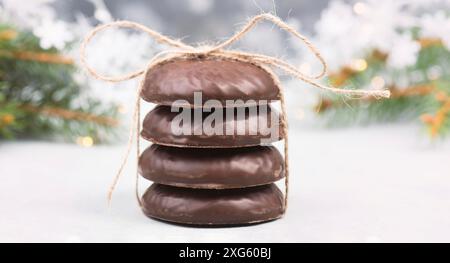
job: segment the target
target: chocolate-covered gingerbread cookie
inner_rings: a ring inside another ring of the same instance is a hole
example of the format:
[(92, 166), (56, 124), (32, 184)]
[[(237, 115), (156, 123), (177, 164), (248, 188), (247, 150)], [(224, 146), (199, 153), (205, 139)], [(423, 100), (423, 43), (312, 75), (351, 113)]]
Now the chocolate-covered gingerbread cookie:
[[(257, 107), (222, 109), (211, 109), (213, 112), (204, 112), (207, 110), (201, 108), (197, 109), (183, 108), (176, 112), (172, 112), (170, 106), (157, 106), (150, 112), (145, 117), (141, 134), (143, 138), (158, 144), (169, 146), (185, 147), (216, 148), (245, 147), (271, 143), (280, 140), (284, 137), (283, 132), (283, 125), (281, 116), (268, 105)], [(220, 111), (220, 117), (212, 121), (211, 118), (215, 111)], [(182, 116), (190, 116), (188, 119)]]
[(154, 144), (143, 152), (139, 160), (139, 171), (142, 176), (156, 183), (175, 186), (193, 188), (225, 189), (230, 188), (241, 188), (272, 183), (284, 177), (284, 165), (283, 158), (277, 149), (272, 146), (260, 146), (240, 148), (179, 148), (163, 146)]
[(154, 184), (147, 189), (142, 198), (142, 207), (145, 214), (150, 217), (172, 222), (185, 224), (204, 225), (229, 225), (248, 224), (262, 222), (276, 219), (282, 216), (283, 212), (283, 195), (276, 185), (272, 184), (260, 186), (237, 189), (214, 190), (210, 189), (193, 189), (163, 185), (159, 184)]
[(260, 67), (251, 63), (234, 60), (226, 60), (214, 58), (197, 58), (195, 59), (181, 59), (164, 62), (153, 67), (147, 73), (142, 91), (140, 96), (146, 101), (161, 105), (171, 105), (178, 100), (184, 100), (185, 103), (179, 102), (179, 105), (186, 106), (193, 106), (194, 102), (194, 92), (201, 92), (204, 100), (209, 100), (213, 99), (222, 102), (225, 107), (226, 100), (253, 100), (257, 101), (264, 100), (279, 100), (279, 90), (272, 77), (267, 71)]

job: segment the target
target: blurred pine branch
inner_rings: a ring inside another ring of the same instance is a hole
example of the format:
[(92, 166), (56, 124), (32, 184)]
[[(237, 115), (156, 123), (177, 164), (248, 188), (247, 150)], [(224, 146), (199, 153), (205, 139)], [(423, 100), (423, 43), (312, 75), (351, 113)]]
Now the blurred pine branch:
[[(366, 98), (350, 100), (340, 96), (329, 96), (322, 99), (316, 107), (316, 111), (327, 118), (331, 125), (343, 125), (351, 123), (366, 123), (374, 121), (393, 121), (419, 119), (425, 124), (430, 136), (434, 137), (447, 135), (450, 131), (450, 73), (448, 69), (450, 65), (450, 52), (439, 39), (417, 39), (421, 47), (417, 61), (413, 66), (403, 69), (400, 73), (388, 68), (385, 61), (390, 54), (384, 54), (376, 50), (364, 59), (361, 68), (344, 67), (329, 76), (330, 82), (337, 86), (347, 86), (353, 88), (360, 88), (369, 86), (375, 81), (387, 76), (391, 79), (391, 83), (388, 87), (392, 93), (392, 98), (384, 100), (378, 100), (371, 98)], [(407, 75), (409, 83), (407, 87), (396, 86), (400, 74)], [(412, 75), (417, 74), (424, 77), (417, 80)], [(441, 69), (438, 74), (433, 74), (433, 69)]]
[(41, 48), (39, 44), (39, 39), (30, 32), (16, 30), (13, 26), (2, 24), (0, 28), (0, 138), (11, 139), (24, 137), (31, 138), (51, 138), (60, 137), (74, 141), (77, 137), (89, 137), (95, 142), (105, 142), (113, 133), (113, 128), (118, 125), (117, 117), (118, 113), (116, 105), (106, 105), (93, 98), (85, 98), (82, 87), (75, 81), (74, 76), (76, 69), (72, 59), (61, 54), (54, 48), (46, 50)]

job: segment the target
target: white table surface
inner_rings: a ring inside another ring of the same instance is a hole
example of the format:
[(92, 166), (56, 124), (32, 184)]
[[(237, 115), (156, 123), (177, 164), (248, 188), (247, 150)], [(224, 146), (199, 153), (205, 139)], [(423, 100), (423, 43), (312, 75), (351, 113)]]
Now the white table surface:
[(43, 142), (13, 142), (0, 144), (0, 241), (29, 242), (248, 242), (381, 242), (450, 241), (450, 140), (438, 143), (429, 143), (416, 125), (385, 125), (331, 130), (291, 128), (291, 190), (289, 210), (285, 217), (274, 222), (247, 227), (227, 228), (193, 228), (167, 224), (149, 219), (142, 214), (134, 198), (133, 188), (134, 160), (130, 162), (114, 196), (112, 206), (109, 210), (106, 201), (106, 192), (124, 149), (124, 145), (84, 148), (74, 145)]

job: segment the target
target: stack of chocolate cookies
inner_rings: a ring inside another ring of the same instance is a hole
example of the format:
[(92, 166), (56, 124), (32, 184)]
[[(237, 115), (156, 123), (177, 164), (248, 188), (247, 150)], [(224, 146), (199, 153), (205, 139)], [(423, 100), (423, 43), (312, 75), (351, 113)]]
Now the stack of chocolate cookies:
[[(147, 190), (142, 198), (143, 211), (149, 217), (176, 223), (202, 225), (238, 225), (269, 221), (281, 217), (284, 211), (284, 198), (282, 193), (274, 183), (285, 176), (284, 159), (276, 147), (266, 144), (283, 139), (284, 132), (282, 119), (279, 113), (270, 107), (270, 102), (280, 99), (279, 87), (270, 73), (262, 67), (242, 61), (214, 58), (185, 58), (161, 62), (150, 69), (146, 74), (141, 96), (146, 101), (158, 104), (144, 119), (141, 137), (154, 143), (141, 154), (139, 161), (139, 172), (145, 178), (154, 182)], [(261, 130), (265, 123), (265, 133)], [(201, 103), (197, 103), (200, 95)]]

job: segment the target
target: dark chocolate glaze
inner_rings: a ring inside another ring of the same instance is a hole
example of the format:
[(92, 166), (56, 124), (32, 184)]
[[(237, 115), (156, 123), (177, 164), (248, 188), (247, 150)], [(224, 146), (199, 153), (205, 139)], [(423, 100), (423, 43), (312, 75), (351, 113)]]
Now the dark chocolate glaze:
[(210, 148), (180, 148), (163, 146), (154, 144), (143, 152), (139, 160), (139, 172), (143, 177), (156, 183), (175, 186), (193, 188), (221, 189), (234, 188), (240, 188), (268, 184), (284, 178), (284, 167), (283, 158), (277, 149), (272, 146), (261, 146), (238, 148), (224, 148), (220, 149)]
[(231, 60), (222, 60), (207, 58), (202, 59), (187, 59), (170, 61), (159, 64), (147, 72), (141, 96), (146, 101), (161, 105), (173, 105), (172, 103), (177, 100), (184, 100), (188, 102), (178, 105), (191, 106), (194, 104), (194, 92), (201, 91), (202, 93), (203, 101), (211, 99), (218, 100), (223, 103), (227, 100), (235, 100), (240, 99), (246, 101), (251, 99), (256, 101), (263, 100), (279, 100), (279, 90), (270, 74), (260, 67), (246, 62)]
[[(269, 127), (278, 128), (278, 136), (273, 136), (264, 132), (258, 125), (263, 116), (259, 114), (250, 114), (247, 107), (245, 117), (241, 119), (234, 118), (231, 120), (227, 120), (226, 115), (226, 109), (223, 110), (223, 123), (216, 123), (219, 127), (223, 127), (223, 135), (214, 134), (210, 135), (206, 135), (202, 131), (200, 122), (195, 122), (193, 117), (191, 121), (191, 132), (186, 135), (182, 134), (178, 135), (174, 134), (171, 127), (172, 121), (179, 113), (177, 112), (171, 112), (171, 107), (158, 105), (147, 114), (143, 122), (143, 127), (141, 133), (143, 138), (155, 143), (168, 146), (185, 147), (212, 148), (221, 148), (244, 147), (260, 145), (264, 143), (267, 144), (280, 140), (284, 137), (282, 120), (280, 114), (269, 107), (266, 116)], [(275, 113), (278, 120), (278, 125), (274, 123), (272, 127), (271, 118), (271, 112)], [(231, 135), (227, 135), (225, 128), (230, 126), (235, 128)], [(239, 135), (237, 132), (237, 127), (245, 127), (245, 131)], [(203, 121), (211, 113), (203, 112)], [(199, 128), (201, 134), (195, 136), (194, 130)], [(184, 109), (194, 111), (202, 111), (201, 107), (200, 109)], [(257, 131), (253, 134), (249, 131)], [(194, 116), (193, 112), (190, 116)], [(234, 110), (236, 114), (236, 109), (232, 109)]]
[(282, 216), (283, 210), (283, 195), (276, 185), (272, 184), (260, 186), (238, 189), (215, 190), (209, 189), (190, 189), (157, 184), (153, 184), (147, 190), (142, 199), (142, 207), (145, 214), (150, 217), (172, 222), (185, 224), (206, 225), (231, 225), (257, 223), (276, 219)]

